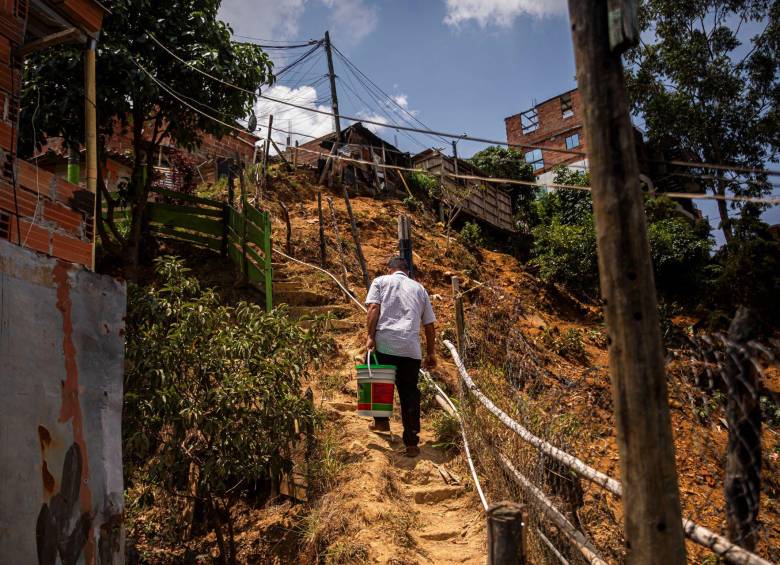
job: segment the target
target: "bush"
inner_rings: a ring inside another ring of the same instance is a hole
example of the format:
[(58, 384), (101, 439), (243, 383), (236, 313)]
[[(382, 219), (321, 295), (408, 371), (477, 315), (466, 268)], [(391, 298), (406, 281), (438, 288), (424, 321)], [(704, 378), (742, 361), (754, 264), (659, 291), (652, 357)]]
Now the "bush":
[(461, 239), (464, 246), (468, 249), (472, 251), (484, 246), (485, 241), (478, 223), (466, 222), (460, 232)]
[(592, 292), (598, 287), (598, 271), (595, 233), (591, 219), (585, 224), (565, 224), (556, 219), (552, 223), (539, 225), (533, 229), (534, 242), (533, 247), (534, 258), (530, 262), (539, 268), (539, 277), (547, 283), (559, 282), (571, 289), (586, 292)]
[(408, 175), (408, 181), (412, 192), (416, 194), (423, 194), (430, 197), (435, 194), (439, 186), (439, 182), (430, 174), (420, 171), (415, 171)]
[(292, 467), (288, 449), (304, 429), (315, 424), (313, 409), (302, 394), (301, 382), (311, 361), (317, 361), (330, 345), (320, 337), (322, 328), (319, 320), (309, 331), (300, 328), (280, 309), (268, 313), (256, 304), (240, 303), (234, 307), (222, 305), (213, 290), (201, 288), (178, 258), (166, 257), (156, 260), (157, 285), (144, 287), (130, 285), (128, 297), (124, 421), (124, 456), (129, 468), (143, 469), (143, 479), (170, 492), (181, 492), (202, 502), (213, 525), (220, 523), (213, 500), (218, 497), (236, 496), (267, 484), (281, 471)]
[(410, 212), (414, 212), (420, 209), (420, 205), (421, 205), (420, 201), (413, 196), (410, 195), (403, 199), (402, 203)]
[(562, 357), (570, 360), (583, 362), (588, 360), (588, 356), (584, 346), (583, 337), (583, 333), (579, 330), (575, 328), (571, 328), (562, 333), (556, 327), (548, 328), (544, 329), (541, 335), (542, 344), (546, 347)]

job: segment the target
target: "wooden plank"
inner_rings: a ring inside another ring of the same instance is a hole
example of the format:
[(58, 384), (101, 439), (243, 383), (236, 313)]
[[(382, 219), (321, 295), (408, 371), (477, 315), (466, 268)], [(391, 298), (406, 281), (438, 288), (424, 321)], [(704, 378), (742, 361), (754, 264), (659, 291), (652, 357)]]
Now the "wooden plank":
[(165, 226), (150, 226), (153, 232), (163, 236), (185, 241), (212, 249), (219, 252), (221, 248), (221, 241), (218, 239), (207, 237)]
[[(263, 243), (263, 233), (262, 229), (250, 221), (246, 221), (246, 233), (247, 241), (261, 247)], [(236, 236), (240, 238), (244, 232), (244, 219), (239, 212), (231, 208), (228, 226)], [(247, 206), (247, 211), (250, 209)]]
[(163, 224), (167, 226), (183, 228), (202, 233), (219, 237), (223, 232), (222, 222), (209, 218), (192, 215), (185, 213), (181, 213), (175, 210), (158, 208), (159, 204), (151, 203), (147, 206), (149, 222)]
[(223, 205), (221, 202), (214, 200), (193, 195), (184, 194), (179, 192), (161, 188), (153, 188), (149, 191), (166, 197), (180, 200), (188, 202), (200, 204), (221, 209)]
[(265, 225), (265, 219), (262, 212), (255, 207), (250, 204), (247, 207), (247, 217), (251, 223), (253, 223), (262, 231)]
[(147, 208), (152, 208), (163, 211), (169, 211), (178, 215), (189, 214), (199, 216), (204, 216), (220, 218), (222, 217), (222, 210), (198, 207), (163, 203), (151, 202), (147, 204)]

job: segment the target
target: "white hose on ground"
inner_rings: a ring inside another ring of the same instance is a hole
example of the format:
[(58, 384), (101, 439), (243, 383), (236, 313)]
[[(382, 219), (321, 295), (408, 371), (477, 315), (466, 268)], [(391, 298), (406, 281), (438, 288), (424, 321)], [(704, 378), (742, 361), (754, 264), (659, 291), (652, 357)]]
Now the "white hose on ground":
[[(420, 374), (436, 389), (437, 393), (452, 410), (459, 423), (464, 444), (464, 450), (473, 480), (481, 502), (486, 511), (488, 508), (488, 504), (481, 486), (471, 455), (465, 431), (465, 428), (460, 414), (456, 407), (427, 371), (421, 369)], [(367, 312), (366, 307), (358, 301), (344, 285), (330, 272), (320, 267), (294, 258), (273, 247), (273, 251), (282, 256), (301, 265), (309, 267), (319, 271), (329, 276), (356, 305), (365, 313)]]

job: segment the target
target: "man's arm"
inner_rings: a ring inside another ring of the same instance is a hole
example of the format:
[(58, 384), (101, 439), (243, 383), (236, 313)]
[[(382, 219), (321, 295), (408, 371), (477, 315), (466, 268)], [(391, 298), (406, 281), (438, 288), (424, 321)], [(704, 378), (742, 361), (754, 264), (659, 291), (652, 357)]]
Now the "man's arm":
[(375, 337), (376, 329), (381, 310), (380, 304), (376, 303), (368, 304), (367, 313), (367, 344), (366, 346), (368, 350), (372, 350), (376, 348)]
[(437, 363), (435, 344), (435, 323), (431, 321), (431, 323), (424, 325), (424, 330), (426, 342), (426, 352), (425, 367), (428, 369), (432, 369), (436, 367)]

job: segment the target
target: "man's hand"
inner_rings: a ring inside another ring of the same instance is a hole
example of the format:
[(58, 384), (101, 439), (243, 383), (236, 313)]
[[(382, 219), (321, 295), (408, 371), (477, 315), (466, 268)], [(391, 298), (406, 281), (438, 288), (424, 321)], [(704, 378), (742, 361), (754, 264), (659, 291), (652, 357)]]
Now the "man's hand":
[(374, 350), (376, 349), (376, 345), (375, 338), (373, 337), (368, 337), (367, 339), (366, 346), (366, 350), (369, 351)]
[(430, 370), (436, 368), (437, 364), (437, 358), (435, 354), (431, 355), (427, 355), (423, 365), (425, 369)]

